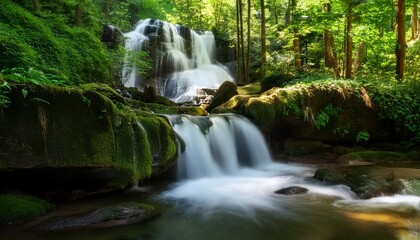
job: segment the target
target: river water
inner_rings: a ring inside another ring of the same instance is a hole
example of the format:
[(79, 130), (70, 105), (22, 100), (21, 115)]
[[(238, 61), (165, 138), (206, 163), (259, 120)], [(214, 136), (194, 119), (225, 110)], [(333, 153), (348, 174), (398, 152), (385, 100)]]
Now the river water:
[[(377, 240), (409, 240), (420, 239), (420, 197), (411, 195), (384, 196), (365, 200), (360, 199), (345, 185), (328, 185), (312, 178), (316, 168), (311, 166), (287, 164), (272, 160), (269, 151), (261, 134), (247, 119), (233, 115), (221, 115), (206, 117), (197, 117), (178, 115), (169, 117), (179, 138), (182, 151), (178, 160), (178, 180), (133, 188), (129, 191), (111, 196), (59, 205), (56, 211), (24, 225), (1, 229), (0, 239), (51, 239), (64, 240), (68, 239), (143, 240), (215, 240), (219, 239), (240, 240)], [(32, 227), (46, 218), (58, 215), (62, 216), (95, 209), (126, 201), (148, 203), (156, 207), (158, 215), (146, 222), (123, 226), (104, 228), (87, 228), (45, 233), (34, 231)], [(307, 189), (307, 193), (294, 195), (278, 195), (274, 191), (293, 186)]]

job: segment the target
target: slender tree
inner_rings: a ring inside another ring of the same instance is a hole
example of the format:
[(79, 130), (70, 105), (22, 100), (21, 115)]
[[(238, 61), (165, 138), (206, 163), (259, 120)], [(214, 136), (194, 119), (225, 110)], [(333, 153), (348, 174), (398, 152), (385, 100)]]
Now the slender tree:
[(351, 1), (348, 1), (347, 8), (346, 20), (344, 37), (345, 39), (344, 48), (345, 52), (344, 61), (345, 65), (344, 67), (345, 71), (344, 76), (347, 80), (348, 79), (352, 77), (352, 45), (353, 45), (351, 33), (352, 21), (352, 8)]
[(249, 74), (251, 58), (251, 0), (247, 0), (247, 50), (247, 54), (245, 70), (245, 82), (248, 83), (249, 81)]
[(419, 27), (418, 10), (418, 1), (416, 0), (414, 0), (412, 9), (411, 22), (411, 33), (412, 31), (411, 39), (414, 40), (418, 38), (419, 36), (419, 31), (420, 25)]
[(265, 74), (266, 62), (266, 51), (267, 53), (266, 45), (266, 41), (267, 35), (266, 37), (265, 11), (265, 1), (263, 0), (260, 1), (261, 7), (261, 78), (264, 78), (266, 73)]
[(104, 20), (107, 21), (110, 19), (110, 0), (104, 0), (103, 4), (103, 8)]
[(32, 0), (32, 2), (33, 12), (38, 13), (40, 12), (40, 5), (39, 0)]
[(302, 64), (300, 50), (299, 34), (299, 30), (297, 26), (297, 21), (298, 17), (295, 12), (295, 9), (297, 5), (297, 0), (291, 0), (291, 16), (293, 24), (293, 45), (294, 57), (295, 67), (297, 71), (300, 71), (302, 68)]
[(243, 66), (242, 68), (243, 63), (242, 44), (242, 39), (241, 39), (243, 35), (241, 32), (241, 16), (240, 18), (241, 12), (241, 4), (242, 4), (241, 0), (236, 0), (236, 25), (237, 39), (236, 43), (237, 61), (237, 79), (238, 83), (242, 83), (243, 81), (243, 76), (242, 72)]
[(75, 21), (75, 25), (79, 27), (82, 26), (83, 22), (82, 17), (83, 19), (83, 8), (84, 0), (77, 0), (76, 9)]
[(397, 0), (396, 9), (396, 13), (397, 35), (397, 39), (396, 56), (397, 60), (396, 71), (396, 76), (397, 80), (402, 81), (404, 80), (405, 61), (406, 49), (405, 27), (405, 0)]
[[(327, 28), (325, 28), (324, 31), (323, 42), (324, 40), (324, 51), (325, 67), (332, 68), (333, 68), (334, 75), (335, 79), (340, 77), (340, 72), (338, 63), (337, 56), (335, 49), (334, 38), (333, 32), (332, 32)], [(325, 4), (324, 5), (324, 10), (329, 14), (331, 13), (332, 7), (330, 2), (329, 2)]]

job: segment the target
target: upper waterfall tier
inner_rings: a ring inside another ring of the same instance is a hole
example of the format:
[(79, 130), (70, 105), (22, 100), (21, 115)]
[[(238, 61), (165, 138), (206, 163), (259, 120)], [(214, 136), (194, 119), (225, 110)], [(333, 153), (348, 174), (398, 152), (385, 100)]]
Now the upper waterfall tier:
[(214, 58), (215, 54), (215, 38), (211, 32), (204, 32), (200, 34), (183, 26), (171, 24), (160, 20), (146, 19), (138, 22), (133, 31), (126, 33), (125, 47), (128, 52), (139, 51), (147, 51), (152, 58), (153, 64), (152, 82), (146, 81), (141, 77), (135, 64), (130, 63), (129, 57), (126, 58), (123, 70), (123, 82), (126, 87), (137, 87), (141, 88), (147, 85), (155, 86), (160, 94), (177, 102), (197, 102), (196, 96), (199, 89), (216, 89), (225, 81), (233, 81), (227, 69), (221, 65), (217, 64)]

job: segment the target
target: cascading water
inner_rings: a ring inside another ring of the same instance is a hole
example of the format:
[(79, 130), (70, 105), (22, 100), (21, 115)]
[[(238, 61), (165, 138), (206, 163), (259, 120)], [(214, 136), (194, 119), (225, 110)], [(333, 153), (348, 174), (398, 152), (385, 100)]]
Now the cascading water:
[[(226, 68), (221, 65), (217, 64), (214, 58), (215, 44), (215, 40), (212, 32), (205, 32), (201, 35), (187, 28), (178, 25), (174, 25), (160, 20), (147, 19), (139, 21), (133, 31), (125, 34), (126, 39), (125, 46), (128, 51), (149, 51), (153, 57), (155, 83), (147, 83), (155, 86), (161, 95), (167, 97), (176, 102), (192, 102), (197, 103), (197, 92), (201, 89), (216, 89), (225, 81), (233, 81)], [(146, 84), (138, 73), (136, 66), (132, 66), (127, 58), (122, 72), (123, 78), (123, 82), (126, 87), (136, 87), (141, 88)]]
[(199, 117), (183, 115), (178, 115), (169, 117), (178, 135), (184, 144), (185, 148), (178, 161), (178, 177), (191, 179), (205, 177), (210, 177), (219, 176), (223, 174), (233, 174), (239, 171), (241, 167), (260, 167), (271, 163), (271, 156), (265, 144), (262, 134), (246, 119), (242, 117), (231, 115), (215, 115), (207, 117)]
[(208, 214), (229, 211), (239, 215), (255, 216), (256, 211), (265, 210), (271, 213), (288, 214), (295, 214), (288, 212), (295, 202), (294, 198), (289, 198), (275, 194), (276, 190), (295, 186), (307, 189), (309, 196), (316, 196), (329, 199), (334, 206), (344, 208), (348, 206), (372, 208), (379, 206), (407, 207), (420, 210), (420, 197), (412, 196), (398, 196), (386, 198), (375, 198), (368, 200), (359, 200), (349, 187), (342, 185), (336, 185), (332, 186), (313, 180), (314, 168), (273, 162), (264, 139), (262, 135), (256, 127), (245, 118), (234, 115), (211, 115), (207, 117), (199, 117), (182, 115), (168, 116), (180, 140), (182, 146), (177, 168), (179, 181), (172, 188), (160, 195), (165, 199), (180, 200), (188, 205), (189, 210), (196, 210), (200, 213)]
[(234, 115), (211, 115), (207, 117), (199, 117), (182, 115), (168, 116), (180, 140), (182, 147), (182, 152), (178, 160), (177, 172), (180, 180), (174, 188), (162, 194), (164, 198), (185, 200), (191, 204), (191, 210), (195, 207), (212, 211), (219, 207), (240, 209), (247, 213), (253, 214), (255, 209), (268, 209), (273, 212), (279, 210), (278, 198), (274, 192), (281, 188), (292, 186), (300, 186), (306, 188), (311, 192), (350, 200), (355, 198), (355, 194), (346, 187), (341, 185), (330, 187), (317, 183), (310, 183), (304, 179), (310, 174), (314, 174), (311, 168), (277, 163), (273, 162), (263, 136), (255, 126), (245, 118)]

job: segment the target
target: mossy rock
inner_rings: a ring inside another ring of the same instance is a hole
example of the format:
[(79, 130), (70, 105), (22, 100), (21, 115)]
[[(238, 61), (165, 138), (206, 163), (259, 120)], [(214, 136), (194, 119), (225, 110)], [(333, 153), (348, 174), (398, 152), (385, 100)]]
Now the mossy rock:
[(42, 222), (34, 228), (37, 230), (46, 231), (54, 231), (66, 229), (70, 229), (88, 227), (112, 227), (120, 225), (124, 225), (142, 222), (149, 219), (157, 214), (155, 208), (150, 205), (133, 202), (125, 202), (107, 206), (88, 212), (67, 216), (61, 216), (53, 217)]
[(85, 90), (89, 90), (93, 91), (98, 92), (104, 95), (108, 98), (115, 102), (120, 102), (118, 103), (126, 104), (126, 101), (123, 96), (122, 96), (109, 86), (109, 85), (97, 83), (91, 83), (87, 84), (84, 84), (80, 86), (81, 88)]
[(54, 209), (54, 205), (47, 202), (39, 198), (22, 193), (18, 192), (7, 192), (3, 193), (0, 193), (0, 224), (4, 224), (21, 220), (24, 220), (33, 217), (42, 215)]
[(351, 166), (332, 168), (323, 168), (316, 171), (314, 178), (332, 184), (343, 184), (349, 186), (353, 192), (357, 194), (359, 198), (366, 199), (383, 195), (393, 195), (401, 193), (404, 189), (404, 185), (400, 178), (402, 178), (401, 174), (403, 171), (385, 167), (369, 165), (370, 166)]
[(268, 90), (274, 87), (285, 87), (287, 83), (291, 82), (294, 78), (294, 76), (289, 74), (276, 74), (268, 76), (261, 80), (261, 91), (263, 92)]
[[(405, 179), (404, 178), (403, 182), (405, 186), (405, 188), (408, 194), (413, 194), (419, 196), (420, 196), (420, 179)], [(418, 177), (420, 178), (420, 176)]]
[(346, 185), (349, 183), (348, 182), (343, 175), (343, 174), (333, 169), (329, 168), (320, 168), (322, 169), (317, 169), (314, 175), (314, 178), (319, 180), (325, 182), (332, 184), (342, 184)]
[(387, 151), (362, 151), (358, 152), (353, 152), (345, 154), (341, 156), (337, 159), (337, 162), (341, 164), (350, 164), (371, 163), (400, 163), (409, 161), (412, 160), (405, 155), (407, 154), (402, 153)]
[(151, 116), (147, 117), (143, 116), (142, 117), (138, 117), (139, 121), (146, 131), (147, 135), (148, 142), (150, 146), (150, 150), (153, 157), (153, 167), (152, 172), (154, 176), (158, 175), (163, 172), (171, 168), (175, 164), (175, 160), (177, 156), (177, 147), (175, 134), (168, 120), (163, 116)]
[(346, 82), (337, 81), (333, 84), (319, 83), (293, 85), (282, 88), (275, 87), (258, 95), (237, 95), (214, 109), (212, 113), (238, 112), (248, 118), (264, 132), (270, 133), (273, 142), (290, 138), (302, 140), (319, 141), (347, 145), (358, 145), (357, 136), (363, 131), (369, 134), (369, 142), (393, 140), (393, 130), (388, 121), (382, 120), (365, 95), (361, 96), (359, 89)]
[[(7, 108), (3, 109), (3, 113), (0, 117), (0, 167), (0, 187), (6, 188), (11, 187), (24, 190), (29, 188), (52, 191), (61, 190), (84, 190), (93, 192), (110, 191), (125, 188), (134, 184), (152, 174), (152, 152), (149, 143), (149, 132), (153, 132), (154, 143), (159, 142), (162, 149), (161, 157), (165, 162), (169, 159), (173, 159), (176, 154), (176, 142), (172, 128), (163, 118), (141, 110), (133, 111), (119, 101), (117, 105), (102, 92), (73, 87), (31, 86), (12, 86), (10, 97), (12, 104)], [(159, 131), (149, 130), (140, 126), (138, 116), (144, 116), (151, 119), (155, 119), (159, 124)], [(55, 171), (63, 174), (68, 169), (71, 177), (64, 175), (53, 175)], [(28, 89), (27, 97), (22, 95), (22, 88)], [(45, 181), (47, 177), (55, 177), (54, 181)], [(54, 183), (61, 183), (65, 189), (60, 189), (58, 184)], [(78, 173), (81, 179), (77, 179)], [(46, 177), (36, 177), (37, 175)]]
[(238, 94), (237, 88), (235, 84), (234, 83), (229, 81), (225, 81), (218, 89), (212, 101), (208, 107), (205, 109), (209, 112), (210, 112), (216, 107), (227, 101), (234, 96)]
[(198, 106), (194, 106), (182, 105), (178, 107), (180, 108), (179, 109), (178, 113), (180, 114), (184, 114), (196, 116), (207, 116), (208, 114), (208, 112), (204, 109)]

